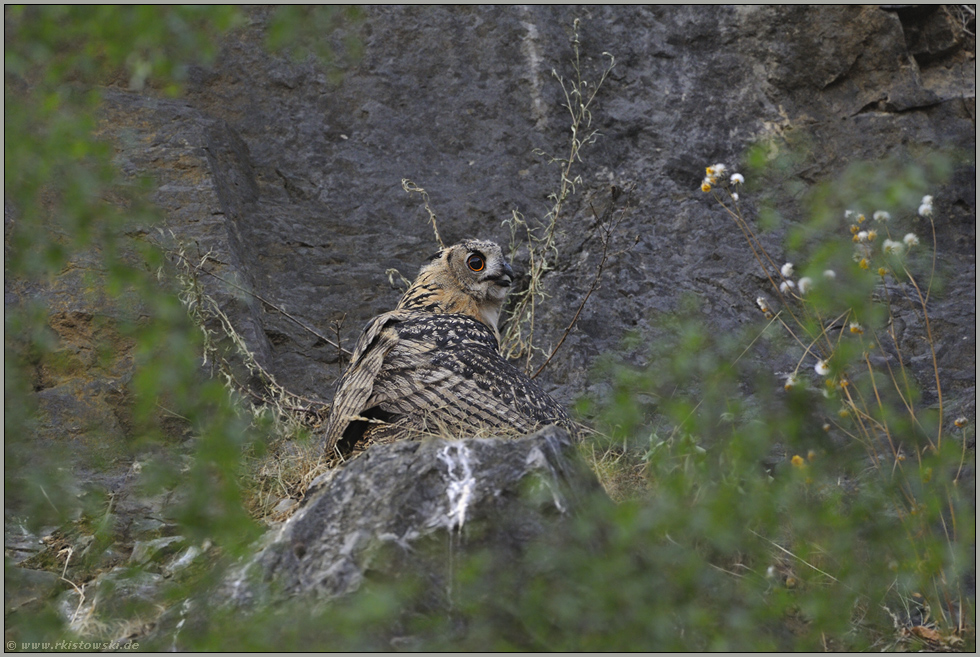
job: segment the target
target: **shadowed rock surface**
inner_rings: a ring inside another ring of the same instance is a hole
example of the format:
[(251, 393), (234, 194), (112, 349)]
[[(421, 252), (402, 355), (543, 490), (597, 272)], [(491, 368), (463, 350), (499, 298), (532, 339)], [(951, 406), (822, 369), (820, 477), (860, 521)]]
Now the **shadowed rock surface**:
[[(760, 139), (805, 132), (813, 149), (792, 179), (807, 186), (840, 173), (850, 163), (898, 154), (911, 144), (975, 150), (975, 59), (967, 39), (942, 9), (851, 7), (381, 7), (369, 9), (359, 30), (364, 56), (343, 70), (339, 83), (313, 60), (294, 64), (262, 49), (266, 11), (252, 10), (252, 24), (227, 39), (212, 68), (194, 68), (184, 96), (174, 100), (112, 88), (105, 92), (105, 133), (115, 140), (121, 170), (151, 174), (158, 183), (154, 196), (176, 236), (201, 254), (212, 251), (211, 271), (276, 305), (325, 336), (341, 318), (343, 344), (352, 345), (367, 319), (394, 307), (400, 292), (384, 272), (393, 267), (410, 279), (436, 247), (421, 203), (400, 189), (404, 177), (428, 189), (446, 241), (473, 236), (510, 244), (509, 229), (501, 224), (515, 210), (534, 218), (547, 212), (559, 171), (533, 149), (560, 156), (567, 145), (568, 129), (561, 90), (551, 70), (569, 78), (571, 22), (581, 17), (583, 74), (594, 81), (609, 50), (618, 60), (593, 109), (599, 140), (584, 152), (583, 179), (568, 203), (556, 267), (543, 278), (548, 298), (537, 323), (542, 345), (555, 344), (581, 300), (601, 255), (589, 237), (597, 214), (624, 205), (623, 190), (634, 184), (633, 211), (621, 227), (622, 239), (640, 238), (632, 252), (610, 259), (603, 280), (565, 344), (541, 376), (546, 389), (566, 405), (588, 389), (591, 367), (600, 353), (619, 350), (628, 330), (657, 338), (656, 318), (675, 310), (684, 294), (696, 294), (706, 323), (725, 333), (758, 318), (754, 300), (769, 287), (725, 212), (698, 189), (705, 165), (722, 160), (735, 167), (748, 146)], [(953, 397), (975, 396), (975, 167), (961, 164), (945, 188), (934, 190), (939, 270), (950, 279), (932, 309), (944, 388)], [(204, 275), (203, 280), (262, 364), (293, 392), (328, 402), (339, 373), (337, 349), (254, 297)], [(125, 400), (114, 393), (125, 373), (96, 371), (81, 364), (62, 380), (40, 380), (37, 393), (51, 417), (45, 435), (77, 435), (93, 424), (123, 434), (126, 426), (112, 414)], [(67, 346), (84, 355), (94, 341), (88, 318), (100, 311), (84, 298), (82, 278), (71, 269), (46, 289), (18, 290), (7, 298), (40, 297), (52, 307), (52, 325)], [(782, 229), (762, 237), (773, 256), (781, 255)], [(927, 382), (932, 366), (907, 353), (915, 373)], [(922, 327), (910, 312), (899, 342)], [(518, 273), (527, 265), (523, 251), (515, 263)], [(777, 207), (793, 222), (796, 209)], [(83, 422), (58, 420), (66, 412)]]
[(244, 604), (271, 592), (277, 595), (309, 594), (324, 600), (356, 590), (368, 576), (394, 582), (403, 576), (424, 576), (430, 596), (440, 596), (452, 575), (452, 560), (488, 548), (502, 559), (518, 558), (527, 545), (573, 513), (591, 494), (603, 495), (600, 484), (563, 430), (551, 426), (524, 438), (512, 440), (487, 439), (408, 441), (375, 446), (346, 465), (325, 475), (293, 517), (271, 533), (261, 551), (227, 581), (218, 598)]

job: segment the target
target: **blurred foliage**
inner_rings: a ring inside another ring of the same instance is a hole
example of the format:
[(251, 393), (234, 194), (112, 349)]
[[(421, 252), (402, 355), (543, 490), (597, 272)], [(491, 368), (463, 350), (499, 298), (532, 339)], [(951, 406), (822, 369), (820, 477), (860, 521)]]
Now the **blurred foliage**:
[[(7, 639), (49, 641), (64, 637), (117, 636), (140, 631), (158, 601), (170, 608), (160, 626), (181, 627), (180, 634), (149, 638), (148, 648), (201, 650), (420, 649), (439, 650), (813, 650), (943, 646), (918, 642), (910, 628), (928, 626), (953, 648), (970, 648), (975, 611), (965, 583), (975, 567), (974, 456), (964, 449), (974, 425), (947, 429), (952, 439), (938, 440), (947, 417), (917, 404), (932, 393), (899, 376), (881, 404), (843, 403), (840, 386), (827, 398), (809, 353), (775, 324), (762, 320), (739, 336), (709, 332), (696, 299), (681, 314), (665, 320), (646, 367), (627, 366), (610, 356), (600, 371), (612, 391), (581, 406), (607, 438), (599, 439), (597, 453), (627, 450), (645, 464), (646, 488), (617, 505), (599, 499), (516, 562), (488, 552), (458, 559), (446, 605), (434, 610), (423, 581), (374, 582), (338, 602), (318, 607), (300, 600), (245, 612), (209, 605), (206, 591), (224, 576), (225, 561), (203, 560), (169, 580), (158, 599), (148, 601), (118, 584), (114, 614), (126, 624), (66, 624), (64, 597), (7, 614)], [(242, 487), (244, 454), (260, 451), (266, 437), (224, 385), (201, 374), (202, 337), (167, 281), (168, 264), (151, 237), (159, 213), (146, 201), (150, 182), (122, 178), (112, 165), (112, 147), (96, 138), (100, 85), (119, 83), (176, 94), (190, 62), (208, 60), (222, 33), (245, 24), (241, 9), (224, 7), (5, 7), (5, 276), (13, 301), (5, 304), (5, 520), (16, 518), (57, 538), (82, 529), (95, 537), (90, 551), (44, 567), (84, 582), (118, 533), (113, 499), (103, 490), (76, 490), (71, 471), (95, 468), (106, 462), (139, 459), (148, 487), (181, 492), (175, 519), (186, 540), (232, 557), (245, 552), (260, 529), (245, 510)], [(861, 376), (873, 332), (883, 332), (891, 310), (874, 299), (883, 284), (906, 285), (898, 273), (928, 271), (929, 257), (882, 262), (886, 276), (855, 268), (851, 235), (839, 220), (846, 208), (889, 209), (897, 219), (948, 174), (949, 160), (928, 155), (853, 167), (839, 179), (805, 194), (791, 161), (766, 145), (748, 154), (757, 180), (785, 188), (804, 204), (806, 219), (786, 232), (790, 251), (814, 281), (825, 268), (838, 271), (835, 290), (814, 285), (807, 316), (800, 303), (786, 298), (803, 334), (823, 335), (827, 320), (847, 313), (863, 323), (865, 334), (827, 343), (833, 378), (846, 373), (863, 401), (887, 388)], [(114, 371), (114, 358), (132, 359), (132, 374), (117, 376), (132, 413), (123, 441), (92, 429), (83, 442), (112, 444), (100, 461), (83, 462), (56, 439), (39, 437), (47, 420), (38, 410), (38, 397), (59, 373), (78, 367), (51, 327), (52, 303), (40, 290), (76, 268), (104, 312), (102, 331), (119, 336), (105, 347), (102, 367)], [(270, 18), (269, 45), (303, 56), (293, 45), (357, 18), (349, 10), (282, 8)], [(800, 384), (786, 389), (750, 348), (757, 345), (801, 359)], [(888, 449), (879, 430), (860, 431), (860, 410), (902, 447)], [(69, 598), (68, 615), (76, 617), (94, 604), (86, 607)], [(5, 560), (5, 582), (17, 582), (18, 569)], [(778, 226), (777, 205), (762, 214)], [(164, 420), (180, 418), (177, 435)], [(902, 396), (918, 411), (910, 420)], [(133, 567), (131, 581), (149, 574)], [(336, 49), (329, 38), (317, 47)]]
[(364, 43), (353, 29), (364, 19), (364, 9), (358, 6), (335, 6), (283, 5), (276, 8), (270, 18), (267, 31), (266, 46), (271, 52), (286, 53), (296, 62), (312, 55), (338, 75), (338, 70), (361, 57)]
[[(245, 454), (261, 453), (264, 438), (241, 403), (219, 380), (206, 378), (201, 369), (202, 336), (178, 298), (172, 268), (158, 244), (159, 211), (149, 200), (152, 180), (124, 176), (115, 168), (113, 145), (99, 138), (101, 87), (121, 85), (150, 94), (177, 95), (191, 65), (206, 65), (215, 55), (223, 35), (248, 23), (242, 8), (230, 6), (5, 6), (4, 272), (5, 276), (5, 447), (5, 521), (46, 533), (49, 549), (32, 565), (65, 574), (64, 585), (92, 577), (102, 563), (111, 563), (112, 543), (129, 530), (119, 526), (108, 477), (118, 477), (120, 464), (133, 464), (128, 477), (139, 476), (150, 494), (177, 489), (179, 498), (172, 508), (183, 537), (231, 556), (240, 554), (261, 529), (245, 509), (241, 482)], [(44, 603), (7, 614), (8, 638), (47, 640), (68, 635), (64, 617)], [(77, 417), (71, 398), (89, 385), (102, 386), (105, 395), (122, 400), (115, 430), (99, 419)], [(80, 335), (91, 329), (96, 355), (94, 361), (59, 333), (59, 321)], [(73, 551), (72, 542), (82, 532), (93, 538), (82, 555)], [(5, 558), (5, 582), (18, 582), (19, 571)], [(282, 29), (306, 29), (289, 23), (300, 18), (289, 15), (275, 23)], [(45, 563), (46, 553), (57, 554), (57, 563)], [(140, 568), (133, 568), (133, 582), (142, 576)], [(78, 434), (64, 434), (74, 424)]]

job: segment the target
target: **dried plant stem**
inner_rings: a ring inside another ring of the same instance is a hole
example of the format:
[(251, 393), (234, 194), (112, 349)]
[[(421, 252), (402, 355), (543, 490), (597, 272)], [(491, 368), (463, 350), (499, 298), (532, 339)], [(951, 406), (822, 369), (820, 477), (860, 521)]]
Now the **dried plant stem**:
[(422, 198), (424, 207), (428, 214), (434, 233), (435, 239), (440, 249), (447, 248), (439, 233), (437, 223), (437, 218), (431, 207), (428, 194), (425, 189), (420, 187), (412, 181), (404, 178), (401, 182), (403, 190), (410, 195), (417, 192)]

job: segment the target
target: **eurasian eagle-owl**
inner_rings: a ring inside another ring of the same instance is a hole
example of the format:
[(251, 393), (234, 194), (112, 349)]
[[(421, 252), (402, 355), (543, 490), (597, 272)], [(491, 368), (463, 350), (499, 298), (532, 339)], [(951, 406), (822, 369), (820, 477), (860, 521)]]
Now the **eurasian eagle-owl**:
[(554, 423), (574, 429), (568, 413), (535, 382), (500, 356), (497, 322), (514, 275), (497, 243), (466, 239), (431, 256), (394, 310), (370, 319), (354, 348), (349, 366), (340, 379), (325, 433), (325, 453), (359, 451), (370, 445), (433, 435), (466, 435), (485, 428), (494, 434), (525, 434), (542, 425)]

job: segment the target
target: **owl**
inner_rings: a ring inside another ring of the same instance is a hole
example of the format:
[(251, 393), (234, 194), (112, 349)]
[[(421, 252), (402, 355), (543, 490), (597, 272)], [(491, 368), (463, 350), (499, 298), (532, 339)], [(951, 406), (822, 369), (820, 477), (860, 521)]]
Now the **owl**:
[(427, 435), (474, 433), (484, 428), (495, 435), (527, 433), (542, 425), (556, 423), (572, 430), (574, 425), (565, 410), (535, 382), (500, 356), (497, 323), (513, 274), (498, 245), (489, 241), (465, 240), (430, 257), (395, 309), (369, 321), (353, 350), (350, 364), (338, 384), (324, 439), (327, 456), (360, 451), (370, 445), (402, 439), (417, 439)]

